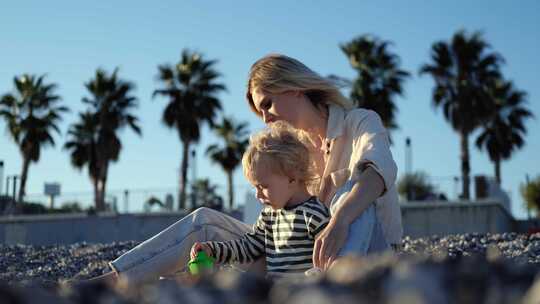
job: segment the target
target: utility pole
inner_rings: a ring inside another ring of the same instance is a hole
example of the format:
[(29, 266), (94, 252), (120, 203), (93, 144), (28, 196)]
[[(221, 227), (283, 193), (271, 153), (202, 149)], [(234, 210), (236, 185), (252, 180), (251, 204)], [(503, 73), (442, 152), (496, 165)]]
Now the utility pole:
[(129, 190), (124, 190), (124, 211), (127, 215), (128, 211), (129, 197)]
[[(526, 205), (527, 207), (527, 214), (528, 220), (531, 220), (531, 212), (529, 207), (527, 203)], [(526, 186), (528, 187), (530, 183), (529, 175), (527, 173), (526, 175)]]
[(195, 186), (196, 180), (196, 151), (194, 148), (191, 152), (192, 159), (191, 160), (191, 170), (192, 168), (191, 177), (191, 186), (192, 184), (191, 191), (191, 204), (193, 209), (195, 209), (197, 204), (197, 191), (194, 186)]

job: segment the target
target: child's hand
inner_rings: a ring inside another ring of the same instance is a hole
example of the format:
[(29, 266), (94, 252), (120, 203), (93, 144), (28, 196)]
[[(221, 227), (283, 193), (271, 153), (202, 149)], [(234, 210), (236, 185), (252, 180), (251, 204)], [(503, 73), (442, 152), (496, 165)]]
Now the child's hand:
[(199, 251), (203, 251), (210, 257), (212, 257), (213, 256), (212, 251), (209, 246), (209, 245), (205, 243), (195, 242), (191, 249), (190, 255), (191, 259), (195, 259)]

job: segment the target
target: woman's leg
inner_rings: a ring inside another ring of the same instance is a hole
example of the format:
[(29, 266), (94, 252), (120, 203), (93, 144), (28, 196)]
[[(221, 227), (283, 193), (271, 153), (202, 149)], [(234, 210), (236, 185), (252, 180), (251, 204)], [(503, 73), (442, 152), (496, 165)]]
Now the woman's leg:
[(114, 272), (125, 278), (129, 285), (136, 284), (157, 280), (159, 276), (172, 274), (184, 268), (188, 264), (190, 250), (194, 242), (199, 242), (211, 240), (222, 241), (238, 238), (252, 229), (251, 226), (235, 219), (223, 213), (207, 208), (199, 208), (153, 237), (145, 241), (113, 261), (109, 263)]
[[(376, 209), (374, 204), (372, 204), (350, 225), (347, 239), (344, 245), (339, 252), (337, 256), (342, 256), (351, 254), (363, 256), (373, 253), (380, 252), (390, 249), (390, 248), (385, 239), (379, 222), (376, 215)], [(349, 193), (354, 185), (353, 181), (349, 180), (340, 188), (336, 192), (331, 204), (331, 213), (333, 213), (339, 205), (343, 202), (342, 197)]]

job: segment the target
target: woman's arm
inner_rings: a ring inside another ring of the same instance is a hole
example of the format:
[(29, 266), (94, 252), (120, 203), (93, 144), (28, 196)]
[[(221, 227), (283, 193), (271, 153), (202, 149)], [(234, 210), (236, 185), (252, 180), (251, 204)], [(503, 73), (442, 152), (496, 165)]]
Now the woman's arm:
[(314, 266), (324, 269), (330, 266), (335, 259), (339, 251), (343, 246), (347, 238), (349, 226), (372, 203), (384, 192), (385, 187), (382, 177), (371, 166), (367, 166), (365, 170), (360, 174), (357, 181), (350, 192), (345, 196), (344, 201), (339, 207), (333, 215), (328, 225), (317, 237), (314, 248), (313, 257)]

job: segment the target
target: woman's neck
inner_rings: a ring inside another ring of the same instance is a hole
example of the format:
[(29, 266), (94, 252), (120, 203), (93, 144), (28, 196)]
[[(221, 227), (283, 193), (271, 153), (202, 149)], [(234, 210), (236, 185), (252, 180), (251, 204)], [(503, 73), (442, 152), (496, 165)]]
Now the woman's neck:
[(317, 148), (321, 148), (321, 147), (324, 142), (326, 138), (326, 134), (328, 121), (328, 108), (329, 107), (325, 106), (318, 109), (314, 108), (315, 115), (314, 115), (310, 122), (310, 124), (305, 131), (309, 134), (310, 138)]

